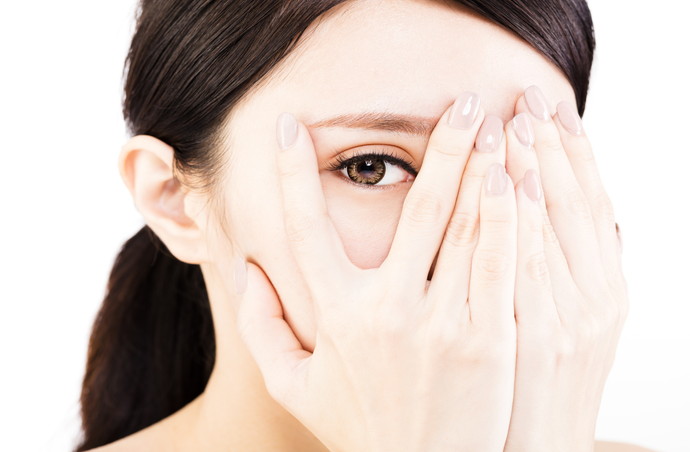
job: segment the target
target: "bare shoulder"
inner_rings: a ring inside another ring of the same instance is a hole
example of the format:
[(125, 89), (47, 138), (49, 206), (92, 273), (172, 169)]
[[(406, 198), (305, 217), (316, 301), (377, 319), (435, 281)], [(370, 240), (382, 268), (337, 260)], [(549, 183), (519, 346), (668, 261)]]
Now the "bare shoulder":
[(623, 443), (603, 441), (596, 441), (595, 444), (594, 452), (657, 452), (650, 449), (635, 445), (627, 443)]

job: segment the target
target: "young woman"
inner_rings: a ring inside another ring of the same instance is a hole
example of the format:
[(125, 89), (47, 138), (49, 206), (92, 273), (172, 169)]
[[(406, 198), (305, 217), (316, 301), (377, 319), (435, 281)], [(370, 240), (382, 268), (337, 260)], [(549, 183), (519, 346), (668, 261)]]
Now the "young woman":
[(279, 451), (641, 451), (633, 446), (595, 443), (594, 430), (601, 396), (628, 306), (613, 211), (600, 181), (580, 118), (584, 110), (594, 46), (590, 14), (584, 0), (458, 1), (407, 0), (277, 1), (143, 0), (127, 63), (124, 114), (133, 136), (123, 149), (119, 169), (147, 226), (126, 243), (113, 268), (107, 295), (94, 326), (82, 396), (84, 438), (77, 450)]

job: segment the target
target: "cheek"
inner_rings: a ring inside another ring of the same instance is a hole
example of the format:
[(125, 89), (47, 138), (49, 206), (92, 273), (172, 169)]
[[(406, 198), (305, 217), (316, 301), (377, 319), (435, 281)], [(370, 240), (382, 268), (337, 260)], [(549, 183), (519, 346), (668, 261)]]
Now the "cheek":
[(372, 190), (360, 189), (333, 177), (323, 177), (322, 182), (329, 214), (342, 241), (346, 252), (350, 260), (357, 266), (361, 268), (376, 268), (385, 260), (393, 240), (405, 197), (409, 188), (404, 186), (388, 190)]

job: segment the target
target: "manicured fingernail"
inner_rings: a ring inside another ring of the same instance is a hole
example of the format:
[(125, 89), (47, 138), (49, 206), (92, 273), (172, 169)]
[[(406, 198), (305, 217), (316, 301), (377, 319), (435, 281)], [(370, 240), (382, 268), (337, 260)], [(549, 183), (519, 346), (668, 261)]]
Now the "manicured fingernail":
[(484, 121), (478, 133), (475, 145), (477, 151), (482, 152), (493, 152), (497, 150), (501, 142), (503, 135), (503, 123), (501, 119), (495, 116), (490, 115), (485, 117)]
[(535, 117), (541, 120), (548, 120), (550, 116), (547, 103), (545, 97), (538, 87), (533, 85), (526, 89), (524, 95), (529, 110)]
[(504, 165), (498, 163), (494, 163), (487, 170), (485, 186), (487, 193), (491, 195), (500, 195), (504, 193), (507, 186), (507, 176)]
[(523, 146), (530, 148), (533, 146), (535, 138), (534, 133), (529, 116), (525, 113), (520, 113), (513, 118), (512, 123), (515, 133), (518, 139)]
[(246, 261), (240, 257), (236, 256), (234, 259), (234, 275), (235, 289), (237, 294), (240, 295), (245, 292), (247, 285), (247, 268)]
[(454, 128), (466, 130), (471, 128), (476, 119), (480, 105), (480, 99), (477, 94), (470, 92), (463, 92), (455, 101), (449, 113), (448, 120), (448, 125)]
[(281, 150), (285, 150), (292, 146), (296, 140), (298, 132), (298, 126), (295, 118), (291, 113), (284, 112), (279, 115), (277, 122), (277, 140)]
[(524, 173), (523, 185), (523, 189), (528, 198), (536, 202), (540, 200), (542, 196), (542, 191), (537, 173), (534, 169), (529, 169)]
[(558, 117), (561, 123), (568, 132), (574, 135), (581, 135), (583, 132), (583, 127), (581, 119), (578, 113), (570, 103), (563, 101), (558, 104), (557, 109)]

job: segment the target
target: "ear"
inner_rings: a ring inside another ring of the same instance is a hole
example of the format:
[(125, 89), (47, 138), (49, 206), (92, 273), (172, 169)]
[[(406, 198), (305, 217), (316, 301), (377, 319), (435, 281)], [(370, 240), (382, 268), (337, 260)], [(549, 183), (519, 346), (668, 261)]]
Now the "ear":
[(131, 193), (136, 207), (143, 216), (146, 223), (163, 242), (172, 254), (179, 260), (192, 264), (199, 264), (207, 260), (207, 255), (204, 234), (199, 222), (206, 218), (202, 213), (201, 202), (181, 184), (174, 174), (174, 151), (171, 146), (152, 136), (138, 135), (130, 139), (122, 149), (119, 159), (119, 170), (125, 184)]

